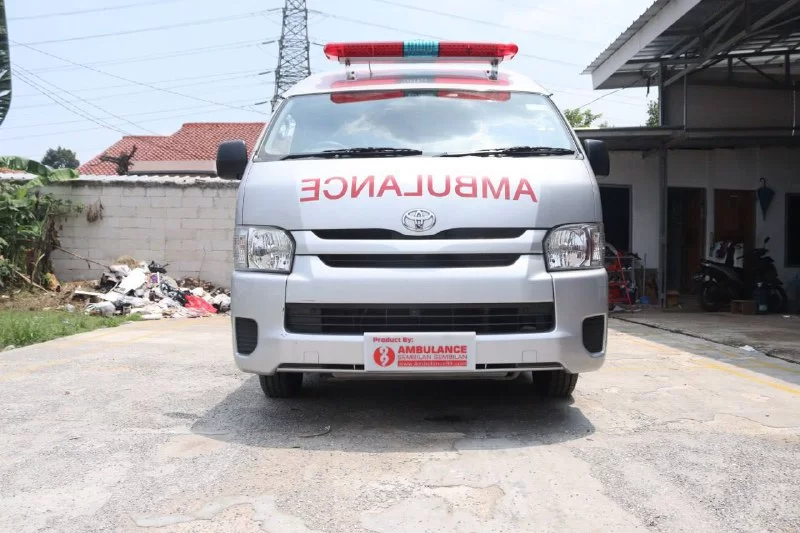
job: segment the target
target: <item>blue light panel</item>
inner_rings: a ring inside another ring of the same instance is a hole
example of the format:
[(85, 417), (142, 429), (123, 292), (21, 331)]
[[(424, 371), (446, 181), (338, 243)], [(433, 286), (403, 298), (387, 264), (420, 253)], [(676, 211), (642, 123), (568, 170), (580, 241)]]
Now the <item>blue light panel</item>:
[(439, 53), (439, 45), (438, 41), (430, 40), (417, 40), (413, 41), (404, 41), (404, 57), (438, 57)]

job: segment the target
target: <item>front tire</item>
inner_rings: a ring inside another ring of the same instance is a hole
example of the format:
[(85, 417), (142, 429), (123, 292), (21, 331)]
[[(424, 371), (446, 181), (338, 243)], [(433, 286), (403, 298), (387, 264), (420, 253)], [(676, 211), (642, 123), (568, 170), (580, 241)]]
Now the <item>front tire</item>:
[(561, 370), (553, 371), (535, 371), (532, 373), (534, 389), (538, 395), (553, 398), (565, 398), (570, 397), (576, 386), (578, 380), (579, 374), (571, 374)]
[(277, 373), (273, 375), (259, 375), (259, 380), (263, 393), (269, 398), (290, 398), (298, 395), (302, 389), (303, 373)]
[(702, 309), (708, 312), (718, 312), (726, 302), (727, 298), (723, 297), (724, 290), (718, 283), (707, 283), (702, 286), (700, 294), (700, 304)]
[(768, 303), (768, 308), (771, 313), (780, 313), (778, 314), (786, 313), (788, 308), (788, 297), (786, 291), (781, 286), (775, 286), (770, 291)]

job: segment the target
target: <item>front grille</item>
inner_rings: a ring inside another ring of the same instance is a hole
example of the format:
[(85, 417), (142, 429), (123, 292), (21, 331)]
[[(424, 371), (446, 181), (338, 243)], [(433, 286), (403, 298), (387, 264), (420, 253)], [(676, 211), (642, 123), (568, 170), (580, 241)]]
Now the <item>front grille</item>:
[(311, 232), (320, 239), (331, 240), (448, 240), (459, 239), (463, 240), (482, 239), (512, 239), (521, 237), (527, 230), (522, 228), (456, 228), (445, 230), (434, 234), (418, 235), (406, 235), (396, 231), (385, 229), (347, 229), (315, 230)]
[(318, 255), (319, 259), (328, 266), (339, 268), (459, 268), (482, 267), (502, 267), (512, 265), (520, 258), (520, 254), (351, 254), (343, 255)]
[(246, 318), (241, 318), (237, 317), (235, 320), (235, 329), (237, 352), (241, 354), (248, 355), (254, 351), (257, 345), (258, 337), (258, 327), (256, 321)]
[(478, 304), (403, 304), (391, 305), (369, 304), (310, 304), (286, 303), (285, 326), (288, 332), (308, 334), (358, 335), (368, 332), (474, 332), (479, 335), (494, 334), (538, 333), (553, 330), (555, 323), (554, 306), (552, 302), (538, 303)]

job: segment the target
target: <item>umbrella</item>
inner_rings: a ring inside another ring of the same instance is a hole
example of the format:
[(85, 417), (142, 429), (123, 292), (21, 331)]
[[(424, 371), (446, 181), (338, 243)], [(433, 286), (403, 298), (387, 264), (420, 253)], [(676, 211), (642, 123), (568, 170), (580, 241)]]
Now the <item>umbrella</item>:
[(758, 189), (757, 194), (758, 200), (761, 207), (762, 213), (762, 220), (765, 220), (768, 209), (770, 205), (775, 194), (774, 190), (773, 190), (767, 186), (765, 178), (761, 178), (762, 186)]

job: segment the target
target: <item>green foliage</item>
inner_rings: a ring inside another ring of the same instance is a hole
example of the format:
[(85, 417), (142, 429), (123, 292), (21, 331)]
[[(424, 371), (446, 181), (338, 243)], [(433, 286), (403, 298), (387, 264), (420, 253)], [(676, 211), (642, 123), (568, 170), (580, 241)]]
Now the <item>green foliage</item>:
[[(589, 109), (581, 110), (580, 108), (568, 108), (564, 110), (565, 117), (573, 128), (590, 128), (594, 122), (600, 118), (603, 115), (598, 113), (596, 114)], [(603, 123), (600, 127), (607, 127), (607, 123)]]
[(88, 316), (80, 312), (70, 313), (62, 311), (20, 311), (4, 310), (0, 315), (0, 350), (7, 346), (19, 347), (105, 327), (115, 327), (129, 321), (140, 319), (138, 314), (110, 317)]
[(0, 124), (2, 124), (8, 111), (10, 106), (12, 93), (11, 72), (11, 66), (8, 39), (8, 30), (4, 4), (4, 0), (0, 0)]
[(57, 229), (57, 219), (81, 209), (69, 202), (41, 192), (40, 187), (50, 184), (76, 178), (79, 174), (73, 169), (52, 169), (35, 161), (17, 157), (0, 157), (0, 168), (25, 171), (37, 177), (25, 182), (0, 181), (0, 286), (23, 280), (21, 273), (39, 284), (46, 282), (45, 275), (51, 271), (50, 254), (59, 245)]
[(648, 116), (647, 120), (645, 124), (646, 127), (660, 127), (660, 111), (658, 102), (654, 100), (650, 100), (648, 103), (648, 107), (647, 112)]
[(42, 159), (41, 163), (54, 169), (68, 168), (72, 169), (76, 169), (81, 165), (74, 151), (64, 148), (59, 145), (56, 149), (50, 148)]

